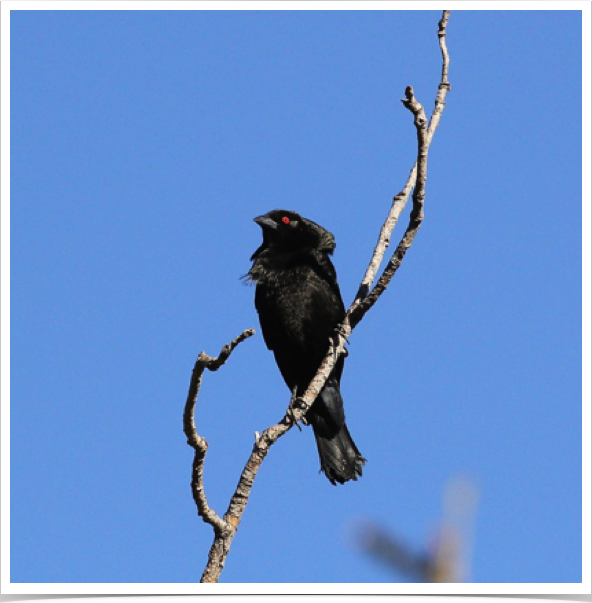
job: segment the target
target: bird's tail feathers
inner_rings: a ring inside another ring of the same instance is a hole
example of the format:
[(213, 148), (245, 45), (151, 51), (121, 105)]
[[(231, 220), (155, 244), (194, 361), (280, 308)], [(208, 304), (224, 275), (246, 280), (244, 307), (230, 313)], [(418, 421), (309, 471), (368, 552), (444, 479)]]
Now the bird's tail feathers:
[(345, 424), (344, 423), (338, 433), (331, 438), (326, 437), (315, 430), (315, 437), (320, 458), (321, 470), (333, 485), (337, 483), (343, 484), (348, 481), (352, 480), (356, 481), (358, 476), (362, 476), (362, 469), (366, 461), (361, 455), (354, 442)]
[(346, 424), (343, 409), (343, 403), (339, 390), (339, 384), (335, 380), (330, 379), (306, 417), (312, 425), (319, 454), (321, 470), (333, 485), (337, 483), (343, 484), (348, 481), (357, 480), (358, 476), (362, 476), (362, 469), (366, 461), (361, 455), (350, 434)]

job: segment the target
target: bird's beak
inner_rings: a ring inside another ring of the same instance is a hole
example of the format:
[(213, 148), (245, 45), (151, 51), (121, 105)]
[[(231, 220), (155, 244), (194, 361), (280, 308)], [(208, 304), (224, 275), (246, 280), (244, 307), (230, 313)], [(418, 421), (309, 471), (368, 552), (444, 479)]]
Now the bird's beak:
[(266, 215), (255, 217), (253, 221), (259, 225), (265, 230), (266, 228), (275, 230), (278, 226), (277, 223)]

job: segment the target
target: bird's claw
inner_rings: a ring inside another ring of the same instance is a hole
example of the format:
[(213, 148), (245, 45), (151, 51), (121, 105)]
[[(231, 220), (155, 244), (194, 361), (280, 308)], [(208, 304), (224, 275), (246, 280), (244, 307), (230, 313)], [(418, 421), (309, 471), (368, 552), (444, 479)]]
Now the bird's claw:
[[(297, 388), (295, 387), (292, 393), (292, 397), (289, 404), (287, 414), (289, 415), (292, 422), (302, 432), (302, 428), (298, 420), (294, 414), (294, 409), (298, 410), (302, 410), (305, 406), (302, 398), (296, 395)], [(302, 417), (301, 421), (306, 425), (309, 425), (305, 417)]]
[[(341, 336), (345, 339), (345, 343), (349, 345), (349, 338), (345, 331), (344, 327), (340, 323), (335, 329), (334, 333), (330, 336), (329, 341), (333, 351), (333, 354), (336, 355), (338, 346), (338, 337)], [(350, 354), (345, 346), (343, 348), (342, 354), (345, 358)]]
[(340, 324), (336, 327), (335, 331), (344, 338), (346, 343), (349, 344), (349, 335), (346, 334), (346, 330), (342, 324)]

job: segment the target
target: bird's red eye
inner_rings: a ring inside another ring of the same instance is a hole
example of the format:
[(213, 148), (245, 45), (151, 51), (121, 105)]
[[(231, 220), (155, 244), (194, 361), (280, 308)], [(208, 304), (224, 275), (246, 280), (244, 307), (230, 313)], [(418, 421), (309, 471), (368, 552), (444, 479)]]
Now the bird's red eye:
[(282, 217), (282, 221), (284, 224), (288, 224), (290, 221), (290, 220), (287, 216), (283, 216), (285, 217)]

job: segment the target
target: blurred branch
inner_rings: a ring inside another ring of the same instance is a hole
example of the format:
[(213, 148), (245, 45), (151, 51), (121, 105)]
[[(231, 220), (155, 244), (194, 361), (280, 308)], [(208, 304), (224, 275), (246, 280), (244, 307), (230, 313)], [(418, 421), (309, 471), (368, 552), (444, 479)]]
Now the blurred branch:
[(402, 573), (415, 582), (428, 582), (429, 562), (427, 557), (413, 552), (407, 544), (380, 526), (368, 520), (364, 520), (357, 526), (355, 537), (356, 543), (359, 548), (390, 569)]
[[(384, 291), (401, 263), (406, 252), (411, 245), (422, 221), (427, 173), (427, 152), (445, 104), (444, 99), (450, 87), (447, 78), (449, 60), (445, 42), (446, 27), (450, 11), (443, 11), (438, 33), (443, 60), (442, 75), (435, 107), (429, 126), (423, 108), (415, 98), (411, 86), (406, 87), (403, 105), (413, 113), (418, 142), (417, 159), (406, 184), (402, 191), (394, 198), (392, 207), (382, 228), (376, 248), (355, 299), (348, 311), (343, 323), (336, 329), (335, 335), (329, 342), (329, 348), (319, 369), (304, 394), (293, 403), (280, 422), (268, 428), (257, 439), (223, 519), (216, 515), (207, 505), (202, 482), (203, 462), (208, 444), (196, 434), (192, 418), (195, 401), (191, 407), (189, 396), (185, 411), (184, 424), (189, 443), (195, 450), (193, 492), (200, 516), (214, 527), (215, 537), (201, 582), (217, 582), (221, 572), (233, 538), (249, 498), (255, 477), (271, 446), (295, 424), (303, 418), (314, 402), (334, 368), (339, 357), (345, 353), (345, 346), (352, 331)], [(368, 294), (389, 243), (391, 235), (400, 214), (403, 210), (413, 188), (413, 206), (409, 224), (396, 250), (373, 290)], [(238, 344), (253, 333), (249, 329), (222, 350), (219, 359), (211, 359), (202, 353), (198, 359), (191, 382), (193, 387), (195, 380), (195, 398), (199, 389), (203, 367), (196, 378), (196, 373), (200, 360), (218, 368)], [(229, 351), (223, 360), (217, 365), (227, 347)]]
[(477, 500), (477, 489), (471, 481), (461, 478), (456, 478), (448, 484), (445, 492), (443, 517), (437, 531), (433, 544), (420, 552), (413, 551), (410, 546), (397, 536), (388, 531), (384, 527), (369, 520), (359, 521), (354, 534), (355, 545), (394, 572), (404, 575), (414, 582), (452, 583), (469, 581), (469, 559), (471, 554), (473, 526)]

